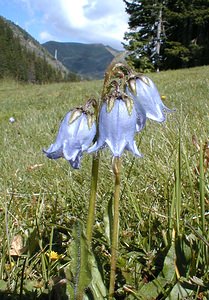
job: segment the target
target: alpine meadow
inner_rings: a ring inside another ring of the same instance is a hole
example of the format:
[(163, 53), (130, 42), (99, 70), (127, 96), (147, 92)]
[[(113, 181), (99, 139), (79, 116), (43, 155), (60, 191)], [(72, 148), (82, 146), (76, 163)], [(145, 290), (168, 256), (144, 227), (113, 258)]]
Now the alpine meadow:
[[(97, 178), (96, 204), (89, 219), (89, 201), (95, 181), (92, 171), (92, 161), (94, 154), (84, 152), (80, 169), (73, 169), (65, 159), (49, 160), (43, 152), (55, 138), (64, 115), (74, 107), (79, 107), (89, 99), (100, 99), (103, 85), (102, 81), (67, 82), (38, 85), (20, 83), (7, 79), (0, 80), (0, 145), (1, 153), (0, 164), (1, 168), (0, 181), (0, 254), (1, 258), (0, 271), (0, 299), (43, 299), (113, 299), (168, 300), (185, 299), (205, 300), (209, 299), (209, 235), (208, 227), (209, 209), (209, 144), (208, 139), (209, 117), (209, 66), (147, 74), (157, 86), (164, 104), (173, 111), (166, 113), (166, 121), (160, 124), (148, 119), (143, 130), (135, 136), (136, 145), (143, 157), (136, 157), (126, 150), (122, 156), (119, 201), (119, 228), (116, 252), (112, 249), (115, 212), (113, 208), (115, 179), (114, 170), (112, 170), (112, 155), (109, 149), (105, 148), (100, 151), (99, 170)], [(115, 266), (111, 260), (115, 254)]]

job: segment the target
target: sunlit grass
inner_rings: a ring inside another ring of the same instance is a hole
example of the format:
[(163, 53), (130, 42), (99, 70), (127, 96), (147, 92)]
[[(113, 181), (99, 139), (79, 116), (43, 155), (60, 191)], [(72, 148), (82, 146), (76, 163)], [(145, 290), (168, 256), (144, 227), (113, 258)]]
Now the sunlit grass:
[[(209, 67), (197, 68), (149, 74), (156, 84), (161, 94), (165, 96), (164, 104), (176, 112), (167, 115), (167, 121), (163, 124), (148, 121), (146, 127), (137, 137), (137, 143), (145, 158), (137, 159), (127, 153), (122, 157), (123, 164), (121, 173), (122, 189), (120, 203), (120, 241), (117, 283), (118, 294), (116, 299), (149, 299), (149, 294), (144, 298), (143, 285), (152, 281), (159, 276), (167, 252), (172, 253), (172, 239), (175, 232), (177, 257), (176, 276), (185, 280), (191, 291), (189, 299), (208, 299), (208, 282), (209, 278), (208, 243), (209, 238), (208, 225), (209, 195), (208, 171), (204, 166), (204, 143), (208, 141), (209, 115)], [(24, 299), (39, 299), (41, 294), (46, 293), (46, 298), (52, 289), (55, 279), (72, 258), (67, 250), (72, 240), (72, 227), (78, 217), (85, 225), (90, 191), (91, 155), (84, 155), (81, 170), (72, 170), (65, 160), (50, 161), (43, 155), (42, 149), (48, 147), (54, 140), (61, 120), (71, 108), (81, 105), (88, 99), (93, 97), (98, 99), (102, 88), (102, 81), (40, 85), (24, 85), (4, 79), (0, 84), (0, 147), (1, 153), (0, 164), (1, 168), (0, 181), (0, 245), (1, 249), (0, 282), (0, 294), (6, 291), (16, 294)], [(107, 214), (107, 207), (113, 196), (113, 175), (111, 169), (111, 153), (105, 149), (101, 154), (98, 184), (96, 219), (93, 235), (94, 252), (103, 269), (104, 282), (108, 287), (109, 247), (105, 218)], [(11, 244), (18, 235), (22, 238), (18, 255), (11, 255)], [(155, 299), (178, 299), (168, 297), (169, 293), (174, 293), (172, 284)], [(60, 259), (54, 260), (49, 255), (56, 252)], [(195, 136), (200, 147), (194, 145), (192, 136)], [(23, 298), (27, 291), (36, 293)], [(202, 285), (194, 281), (194, 277), (202, 281)], [(14, 123), (9, 122), (10, 117), (16, 118)]]

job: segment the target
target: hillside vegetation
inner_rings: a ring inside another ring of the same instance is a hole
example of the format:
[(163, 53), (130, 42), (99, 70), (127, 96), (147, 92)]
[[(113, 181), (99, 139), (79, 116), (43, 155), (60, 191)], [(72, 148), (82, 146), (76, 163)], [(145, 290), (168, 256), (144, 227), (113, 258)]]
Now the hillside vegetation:
[(75, 43), (69, 42), (64, 43), (52, 41), (50, 41), (43, 44), (43, 45), (53, 56), (57, 50), (57, 59), (63, 63), (68, 69), (76, 73), (85, 78), (94, 79), (102, 79), (104, 76), (105, 70), (110, 63), (113, 59), (119, 52), (119, 51), (103, 45), (104, 44), (91, 44)]
[[(102, 87), (102, 81), (94, 81), (74, 83), (61, 83), (41, 85), (21, 84), (14, 81), (2, 80), (0, 84), (0, 163), (1, 167), (0, 180), (0, 285), (0, 298), (4, 300), (17, 300), (76, 299), (72, 296), (84, 282), (88, 287), (85, 291), (85, 299), (104, 300), (109, 283), (110, 265), (110, 232), (112, 224), (111, 206), (113, 194), (114, 179), (111, 167), (112, 157), (108, 149), (102, 149), (100, 158), (95, 225), (94, 223), (92, 249), (88, 250), (85, 238), (86, 222), (90, 189), (92, 155), (84, 155), (80, 170), (73, 170), (64, 159), (50, 160), (45, 157), (42, 150), (54, 142), (61, 120), (69, 110), (82, 104), (89, 98), (99, 99)], [(166, 122), (162, 124), (148, 121), (145, 128), (136, 138), (137, 144), (144, 157), (136, 158), (127, 152), (122, 155), (123, 164), (121, 177), (122, 187), (120, 198), (120, 228), (116, 283), (114, 299), (139, 300), (207, 300), (209, 296), (209, 232), (208, 228), (209, 194), (208, 150), (209, 106), (209, 66), (188, 69), (148, 74), (156, 84), (167, 107), (176, 110), (168, 114)], [(11, 123), (10, 117), (15, 118)]]
[(16, 80), (40, 83), (49, 82), (68, 80), (74, 80), (78, 79), (76, 75), (71, 72), (66, 68), (58, 61), (57, 61), (36, 41), (25, 31), (20, 27), (7, 20), (0, 16), (0, 78), (9, 77), (16, 79)]
[(82, 79), (102, 79), (107, 67), (112, 60), (119, 52), (111, 47), (100, 44), (65, 43), (50, 41), (52, 42), (47, 42), (42, 45), (35, 40), (32, 36), (19, 26), (8, 20), (0, 16), (0, 41), (1, 45), (0, 50), (0, 78), (9, 77), (18, 80), (28, 82), (39, 83), (69, 81), (78, 81)]

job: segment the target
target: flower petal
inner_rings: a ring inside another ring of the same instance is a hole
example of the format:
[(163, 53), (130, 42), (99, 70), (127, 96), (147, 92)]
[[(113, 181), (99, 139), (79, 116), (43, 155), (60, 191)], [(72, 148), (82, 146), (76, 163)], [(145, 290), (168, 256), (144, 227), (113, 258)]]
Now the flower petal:
[(140, 112), (138, 112), (137, 115), (136, 130), (138, 132), (139, 132), (145, 127), (146, 121), (146, 115)]
[(108, 145), (110, 149), (114, 156), (120, 157), (125, 149), (130, 151), (134, 154), (140, 156), (140, 154), (134, 142), (134, 136), (136, 131), (136, 127), (137, 117), (135, 107), (133, 106), (131, 111), (128, 111), (127, 104), (120, 98), (115, 99), (111, 110), (108, 110), (108, 103), (104, 102), (101, 108), (99, 116), (99, 137), (97, 141), (93, 146), (88, 149), (88, 153), (92, 152), (97, 151), (102, 148), (106, 145)]
[(53, 144), (46, 150), (44, 148), (43, 151), (45, 153), (48, 158), (53, 159), (57, 159), (63, 157), (63, 149), (62, 145), (60, 148), (57, 148), (57, 146)]
[(106, 146), (105, 144), (105, 140), (103, 143), (101, 138), (100, 140), (99, 138), (99, 141), (96, 141), (92, 146), (88, 148), (87, 153), (90, 153), (98, 151), (100, 149), (105, 147)]
[(127, 141), (125, 139), (121, 139), (119, 143), (117, 139), (113, 140), (107, 139), (106, 142), (112, 152), (115, 157), (120, 157), (122, 154), (127, 144)]
[[(76, 110), (68, 112), (61, 123), (55, 143), (50, 146), (48, 150), (44, 150), (45, 155), (52, 159), (57, 159), (63, 157), (68, 160), (73, 168), (79, 168), (80, 164), (80, 161), (82, 157), (82, 153), (88, 149), (92, 142), (96, 134), (96, 123), (92, 121), (90, 127), (88, 121), (87, 114), (79, 110), (79, 114), (76, 114)], [(72, 112), (74, 117), (71, 121)]]
[(138, 149), (135, 141), (131, 142), (133, 143), (128, 143), (126, 146), (126, 150), (130, 151), (131, 152), (135, 155), (139, 157), (143, 157), (143, 156), (139, 151)]
[(165, 120), (165, 116), (164, 111), (168, 111), (171, 112), (171, 110), (166, 107), (163, 103), (161, 99), (160, 95), (155, 85), (151, 79), (143, 75), (140, 77), (136, 78), (136, 95), (132, 94), (128, 88), (127, 86), (126, 90), (127, 94), (133, 98), (136, 108), (137, 114), (140, 114), (140, 116), (143, 116), (142, 127), (145, 124), (144, 117), (154, 120), (158, 122), (164, 122)]

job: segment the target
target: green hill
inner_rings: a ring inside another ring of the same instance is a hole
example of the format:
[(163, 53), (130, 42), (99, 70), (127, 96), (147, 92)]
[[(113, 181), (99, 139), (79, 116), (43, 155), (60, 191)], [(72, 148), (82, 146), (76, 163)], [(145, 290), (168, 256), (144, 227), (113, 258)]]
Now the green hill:
[(52, 41), (50, 41), (43, 44), (44, 47), (53, 55), (57, 54), (57, 59), (70, 70), (84, 77), (88, 77), (90, 79), (99, 79), (103, 78), (105, 70), (114, 57), (120, 52), (108, 46), (104, 46), (103, 44), (90, 44), (76, 43), (68, 42), (64, 43)]
[(70, 79), (75, 79), (76, 75), (71, 73), (67, 68), (62, 65), (62, 63), (54, 59), (54, 57), (31, 36), (27, 32), (17, 25), (6, 19), (0, 16), (0, 78), (7, 77), (11, 77), (17, 80), (33, 82), (45, 82), (60, 81)]

